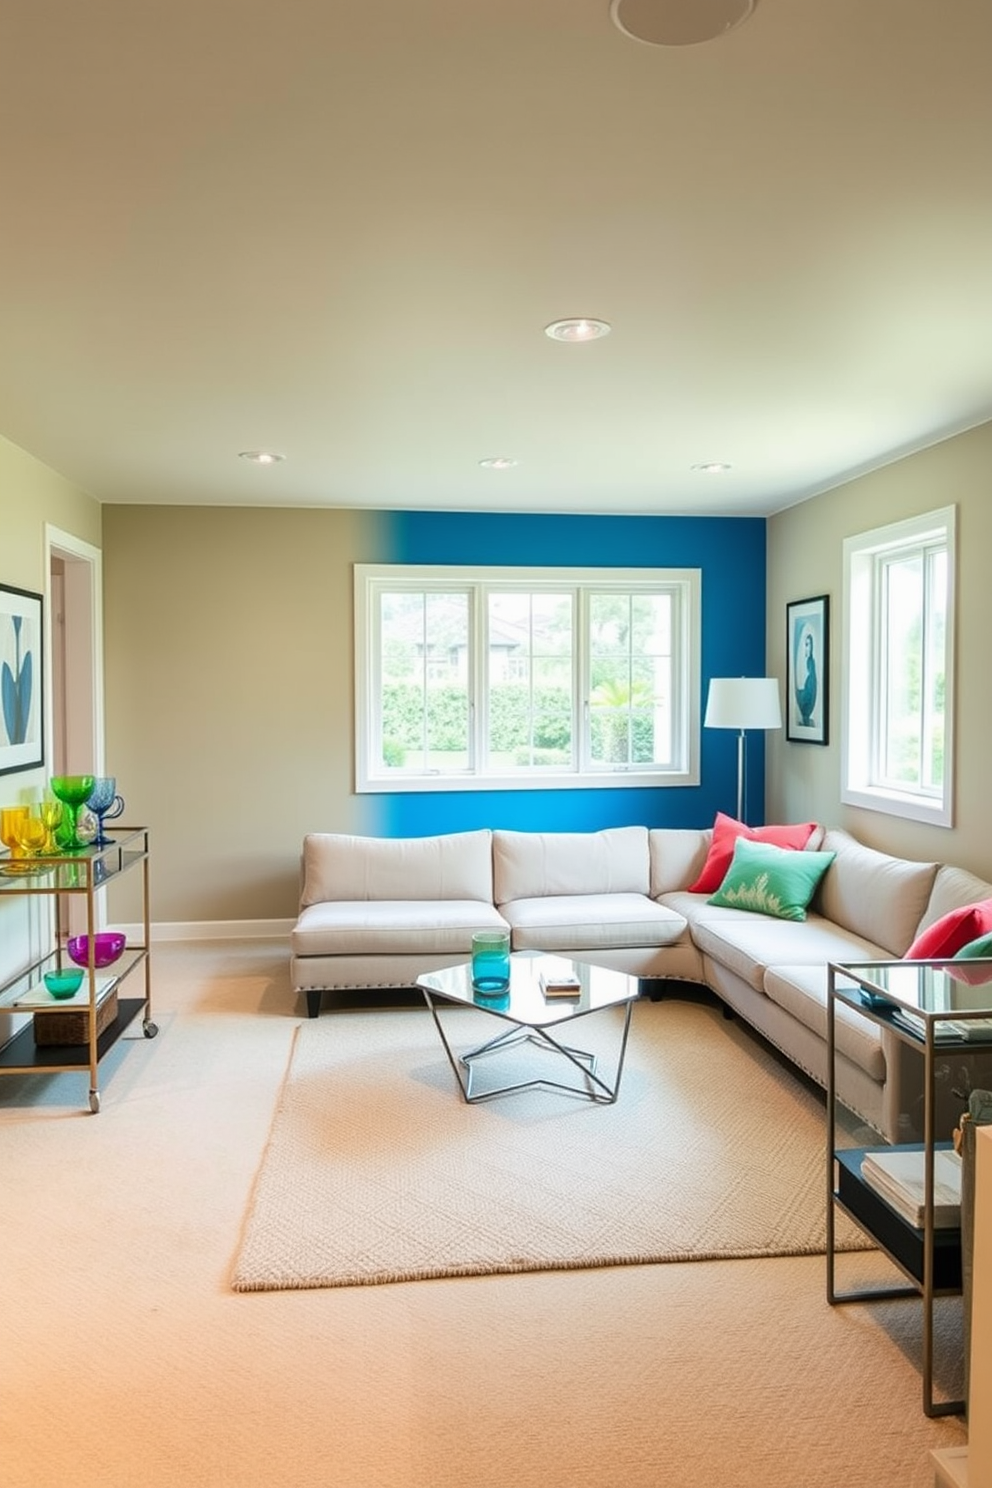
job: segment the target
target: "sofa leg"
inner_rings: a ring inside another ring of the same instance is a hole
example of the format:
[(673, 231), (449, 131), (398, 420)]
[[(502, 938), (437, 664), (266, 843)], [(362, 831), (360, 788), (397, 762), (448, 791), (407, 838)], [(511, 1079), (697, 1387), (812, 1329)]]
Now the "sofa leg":
[(307, 1008), (309, 1018), (315, 1018), (319, 1015), (321, 1007), (322, 993), (321, 989), (308, 989), (306, 992)]

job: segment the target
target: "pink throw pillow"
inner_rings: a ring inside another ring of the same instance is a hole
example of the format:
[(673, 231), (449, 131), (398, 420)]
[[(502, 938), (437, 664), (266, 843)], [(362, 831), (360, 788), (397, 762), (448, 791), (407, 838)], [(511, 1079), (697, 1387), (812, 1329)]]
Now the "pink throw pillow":
[(931, 960), (952, 957), (967, 944), (982, 935), (992, 931), (992, 898), (951, 911), (921, 933), (906, 952), (905, 959)]
[(799, 850), (805, 847), (816, 827), (816, 823), (775, 825), (753, 828), (722, 813), (717, 813), (710, 848), (700, 876), (688, 891), (695, 893), (711, 893), (719, 889), (732, 862), (735, 843), (741, 837), (774, 845), (781, 848)]

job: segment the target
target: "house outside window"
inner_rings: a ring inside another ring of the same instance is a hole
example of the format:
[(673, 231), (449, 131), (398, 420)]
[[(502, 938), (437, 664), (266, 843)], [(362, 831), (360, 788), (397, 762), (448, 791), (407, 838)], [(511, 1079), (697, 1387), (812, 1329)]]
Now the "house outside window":
[(357, 790), (362, 791), (679, 785), (698, 784), (700, 576), (698, 570), (549, 570), (356, 565), (355, 574)]
[(948, 827), (953, 823), (953, 731), (955, 508), (948, 507), (846, 539), (844, 547), (845, 594), (844, 615), (846, 661), (841, 799), (847, 803)]

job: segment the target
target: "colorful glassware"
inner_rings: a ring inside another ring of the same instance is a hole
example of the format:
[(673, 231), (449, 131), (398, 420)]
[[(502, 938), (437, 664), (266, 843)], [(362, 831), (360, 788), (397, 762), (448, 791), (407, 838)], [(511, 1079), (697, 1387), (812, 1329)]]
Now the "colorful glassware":
[[(93, 963), (95, 967), (103, 968), (112, 964), (121, 956), (126, 945), (126, 936), (123, 932), (105, 931), (96, 933), (93, 938)], [(90, 951), (88, 935), (77, 935), (69, 938), (65, 944), (69, 957), (77, 966), (88, 967)]]
[(23, 861), (25, 855), (18, 836), (18, 831), (22, 823), (28, 817), (28, 808), (24, 806), (0, 808), (0, 839), (9, 850), (10, 858), (4, 865), (4, 873), (16, 873), (30, 871)]
[(61, 824), (56, 830), (56, 838), (61, 851), (69, 852), (82, 850), (87, 844), (79, 835), (78, 827), (79, 815), (93, 789), (95, 777), (91, 775), (53, 776), (50, 781), (50, 787), (53, 793), (63, 804), (65, 808)]
[(92, 845), (99, 847), (107, 846), (112, 839), (105, 834), (104, 827), (105, 821), (118, 818), (123, 812), (125, 804), (123, 798), (116, 791), (116, 777), (95, 777), (93, 789), (87, 799), (87, 805), (97, 818), (97, 832)]
[(46, 829), (46, 838), (43, 851), (47, 856), (58, 852), (57, 830), (61, 824), (65, 809), (62, 802), (53, 795), (46, 794), (39, 806), (39, 813)]
[(47, 829), (41, 815), (39, 806), (29, 807), (15, 825), (14, 835), (24, 857), (33, 857), (41, 854), (44, 850), (48, 835)]

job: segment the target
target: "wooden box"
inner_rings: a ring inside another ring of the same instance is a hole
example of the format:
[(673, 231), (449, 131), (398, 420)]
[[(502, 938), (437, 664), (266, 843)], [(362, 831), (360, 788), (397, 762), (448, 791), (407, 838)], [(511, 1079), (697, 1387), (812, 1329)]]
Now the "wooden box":
[[(90, 1007), (78, 1007), (71, 1009), (36, 1012), (33, 1019), (35, 1044), (39, 1046), (59, 1046), (88, 1044)], [(99, 1002), (96, 1011), (96, 1027), (98, 1037), (117, 1016), (118, 1004), (117, 992), (113, 991)]]

